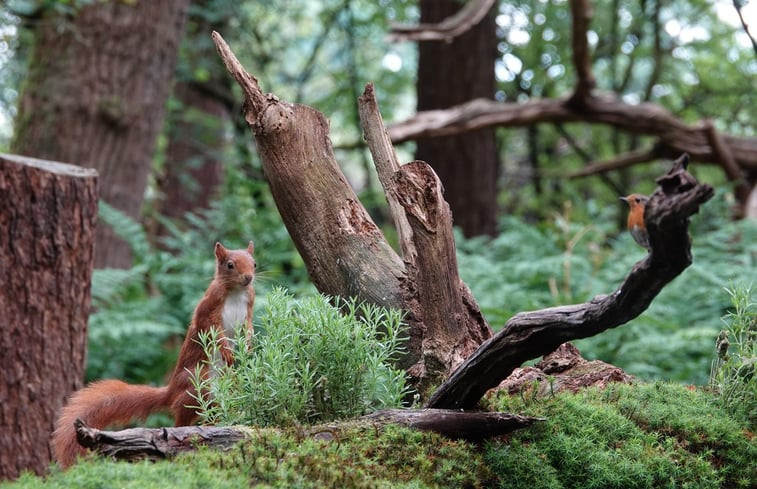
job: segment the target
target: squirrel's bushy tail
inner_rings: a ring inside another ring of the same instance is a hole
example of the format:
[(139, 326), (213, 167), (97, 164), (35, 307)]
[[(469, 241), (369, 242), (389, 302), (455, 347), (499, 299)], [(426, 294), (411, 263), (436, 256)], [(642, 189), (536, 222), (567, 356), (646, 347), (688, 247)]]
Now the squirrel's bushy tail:
[(168, 388), (143, 385), (130, 385), (118, 380), (102, 380), (94, 383), (74, 393), (58, 418), (52, 438), (52, 445), (56, 459), (63, 469), (70, 466), (79, 454), (83, 454), (85, 449), (77, 443), (74, 421), (79, 418), (92, 428), (103, 429), (113, 424), (125, 424), (134, 419), (144, 419), (152, 413), (169, 408)]

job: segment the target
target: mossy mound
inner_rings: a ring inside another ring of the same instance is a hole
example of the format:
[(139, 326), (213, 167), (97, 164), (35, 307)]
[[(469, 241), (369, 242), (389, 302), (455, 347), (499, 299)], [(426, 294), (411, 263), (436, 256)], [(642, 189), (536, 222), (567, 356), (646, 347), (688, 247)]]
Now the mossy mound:
[(754, 461), (757, 456), (757, 446), (752, 440), (753, 434), (746, 421), (735, 419), (718, 406), (714, 397), (701, 389), (659, 382), (650, 384), (625, 385), (615, 384), (603, 390), (588, 389), (577, 394), (562, 394), (547, 398), (496, 395), (488, 400), (492, 409), (521, 412), (530, 415), (546, 417), (547, 422), (528, 430), (518, 432), (505, 442), (488, 443), (485, 453), (487, 464), (503, 481), (500, 487), (587, 488), (641, 488), (682, 487), (711, 488), (756, 487), (757, 477)]
[(546, 417), (546, 423), (479, 445), (445, 439), (438, 435), (394, 427), (361, 427), (330, 434), (328, 441), (310, 438), (297, 428), (258, 430), (251, 439), (227, 452), (202, 451), (162, 462), (130, 464), (93, 460), (81, 462), (64, 473), (56, 470), (45, 479), (26, 475), (16, 482), (3, 487), (99, 488), (103, 487), (262, 488), (446, 488), (487, 487), (518, 488), (656, 488), (660, 487), (729, 488), (757, 486), (754, 462), (757, 457), (757, 445), (753, 440), (753, 428), (746, 421), (730, 416), (718, 406), (715, 397), (704, 391), (674, 384), (657, 383), (632, 385), (613, 385), (603, 390), (589, 389), (576, 394), (565, 393), (547, 397), (494, 395), (485, 401), (493, 409)]

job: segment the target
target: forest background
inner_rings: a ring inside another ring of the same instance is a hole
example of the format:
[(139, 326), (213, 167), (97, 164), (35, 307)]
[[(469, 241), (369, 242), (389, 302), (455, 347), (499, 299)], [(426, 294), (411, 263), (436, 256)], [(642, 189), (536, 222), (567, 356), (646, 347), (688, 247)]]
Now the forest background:
[[(107, 179), (101, 178), (100, 222), (113, 228), (123, 244), (118, 256), (99, 256), (92, 286), (94, 312), (90, 318), (87, 381), (110, 376), (138, 383), (160, 383), (171, 366), (193, 308), (212, 275), (212, 243), (218, 240), (235, 247), (254, 239), (259, 268), (257, 309), (263, 309), (268, 289), (281, 284), (300, 296), (314, 293), (305, 268), (277, 212), (241, 112), (241, 98), (219, 62), (208, 33), (219, 30), (264, 89), (290, 101), (311, 105), (328, 116), (338, 161), (377, 223), (391, 236), (391, 221), (361, 137), (356, 101), (366, 82), (373, 82), (388, 125), (410, 118), (417, 109), (444, 108), (477, 97), (519, 103), (570, 95), (578, 78), (571, 60), (571, 17), (568, 1), (501, 1), (460, 43), (475, 39), (456, 53), (442, 51), (457, 44), (396, 42), (387, 37), (393, 24), (442, 19), (460, 7), (455, 1), (244, 1), (205, 0), (189, 3), (169, 98), (158, 105), (160, 134), (152, 140), (144, 187), (119, 191), (137, 197), (125, 208), (108, 198)], [(445, 138), (427, 138), (397, 144), (402, 162), (424, 157), (441, 175), (459, 232), (457, 242), (460, 272), (495, 331), (515, 312), (583, 301), (613, 289), (644, 252), (624, 230), (625, 206), (617, 197), (633, 192), (650, 193), (671, 162), (656, 152), (659, 135), (630, 132), (612, 125), (556, 122), (484, 129)], [(746, 19), (757, 17), (755, 2), (704, 1), (685, 2), (600, 0), (594, 3), (594, 16), (588, 36), (597, 91), (613, 92), (626, 104), (657, 103), (687, 125), (709, 121), (720, 133), (743, 138), (755, 138), (757, 50), (733, 6), (738, 5)], [(740, 201), (739, 186), (715, 161), (695, 161), (691, 170), (699, 180), (717, 185), (717, 195), (692, 222), (694, 264), (660, 294), (647, 311), (629, 325), (576, 343), (586, 358), (600, 358), (644, 379), (664, 379), (702, 385), (707, 381), (721, 319), (731, 304), (725, 286), (747, 287), (757, 274), (757, 226), (752, 219), (734, 219)], [(23, 151), (26, 123), (18, 113), (22, 93), (39, 78), (35, 63), (46, 30), (65, 32), (77, 26), (78, 11), (96, 1), (8, 1), (0, 8), (0, 150), (60, 160), (66, 158)], [(100, 108), (122, 124), (129, 107), (101, 102)], [(49, 93), (65, 93), (69, 88), (63, 76), (44, 86)], [(609, 161), (614, 170), (581, 173)], [(754, 182), (755, 170), (744, 168), (744, 180)], [(135, 51), (153, 49), (147, 43), (130, 45)], [(634, 164), (614, 165), (622, 157)]]

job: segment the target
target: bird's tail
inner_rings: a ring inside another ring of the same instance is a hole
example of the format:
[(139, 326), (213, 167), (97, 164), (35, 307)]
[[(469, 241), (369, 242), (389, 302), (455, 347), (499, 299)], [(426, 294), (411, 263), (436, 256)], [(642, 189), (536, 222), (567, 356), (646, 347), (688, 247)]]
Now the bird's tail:
[(94, 383), (74, 393), (58, 418), (52, 438), (52, 444), (56, 460), (65, 469), (74, 462), (77, 456), (84, 453), (84, 449), (77, 442), (74, 421), (80, 419), (93, 428), (102, 429), (114, 424), (126, 424), (135, 419), (144, 419), (152, 413), (169, 408), (170, 402), (167, 387), (155, 387), (144, 385), (132, 385), (116, 380), (102, 380)]

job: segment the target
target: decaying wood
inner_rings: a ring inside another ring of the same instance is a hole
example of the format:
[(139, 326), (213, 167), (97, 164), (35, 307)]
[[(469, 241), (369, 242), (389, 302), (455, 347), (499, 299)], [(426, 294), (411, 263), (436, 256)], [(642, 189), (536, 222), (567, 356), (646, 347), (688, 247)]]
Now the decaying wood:
[(148, 459), (153, 460), (169, 458), (180, 453), (194, 450), (199, 446), (206, 446), (221, 449), (229, 448), (245, 438), (248, 428), (240, 427), (213, 427), (193, 426), (162, 428), (134, 428), (117, 431), (108, 431), (95, 429), (88, 426), (81, 420), (76, 420), (75, 425), (79, 444), (102, 455), (120, 460), (130, 460)]
[[(118, 431), (107, 431), (91, 428), (78, 419), (76, 423), (77, 439), (80, 444), (102, 455), (120, 460), (163, 459), (204, 446), (220, 449), (227, 449), (254, 434), (256, 429), (241, 426), (227, 427), (207, 427), (197, 426), (162, 428), (135, 428)], [(413, 429), (436, 432), (450, 438), (477, 441), (509, 433), (529, 426), (544, 419), (503, 413), (479, 412), (465, 412), (433, 409), (415, 410), (390, 409), (380, 411), (356, 420), (301, 428), (301, 435), (328, 441), (336, 438), (340, 432), (362, 426), (381, 427), (388, 424), (399, 424)]]
[(581, 389), (592, 387), (602, 388), (611, 383), (630, 383), (634, 381), (633, 377), (625, 373), (622, 369), (598, 360), (589, 361), (583, 358), (577, 348), (570, 343), (564, 343), (553, 352), (547, 355), (533, 366), (517, 368), (496, 389), (505, 391), (512, 395), (527, 392), (534, 393), (540, 396), (547, 396), (562, 391), (576, 392)]
[(392, 26), (388, 40), (392, 42), (403, 41), (444, 41), (449, 42), (467, 31), (482, 20), (495, 4), (495, 0), (469, 0), (457, 13), (437, 23), (432, 24), (424, 23), (408, 26), (398, 25)]
[(25, 469), (40, 474), (47, 472), (52, 455), (49, 443), (55, 417), (68, 395), (81, 386), (86, 358), (87, 322), (90, 312), (90, 281), (94, 259), (95, 226), (97, 215), (97, 171), (83, 167), (14, 155), (0, 154), (0, 310), (0, 420), (0, 480), (18, 477)]
[(461, 439), (471, 441), (478, 441), (493, 437), (500, 436), (529, 426), (544, 419), (497, 412), (466, 412), (454, 410), (436, 409), (408, 410), (393, 409), (379, 411), (370, 415), (365, 416), (360, 420), (383, 424), (387, 423), (398, 424), (411, 428), (426, 431), (432, 431), (453, 439)]
[(339, 168), (328, 135), (328, 123), (323, 115), (310, 107), (285, 102), (270, 94), (264, 95), (254, 78), (246, 72), (218, 33), (213, 33), (213, 39), (229, 72), (241, 86), (246, 98), (245, 116), (253, 131), (266, 176), (281, 216), (319, 291), (332, 296), (353, 297), (375, 304), (405, 310), (409, 333), (408, 352), (399, 365), (407, 370), (415, 387), (422, 392), (428, 386), (438, 382), (492, 334), (466, 285), (459, 280), (449, 207), (442, 197), (441, 184), (429, 166), (421, 162), (400, 166), (386, 136), (372, 89), (367, 89), (361, 100), (361, 115), (365, 132), (399, 226), (403, 252), (403, 259), (392, 249), (357, 197)]
[(549, 308), (538, 311), (520, 313), (511, 318), (500, 332), (486, 342), (458, 368), (430, 398), (426, 407), (456, 409), (473, 407), (487, 390), (497, 385), (525, 361), (549, 353), (566, 341), (592, 336), (625, 323), (641, 314), (661, 290), (691, 263), (690, 240), (688, 233), (688, 218), (698, 211), (699, 207), (713, 196), (714, 192), (711, 186), (699, 183), (685, 170), (689, 158), (684, 155), (677, 160), (669, 173), (658, 179), (659, 187), (651, 197), (646, 209), (645, 221), (649, 234), (651, 252), (642, 260), (636, 264), (619, 288), (611, 294), (596, 297), (587, 303)]
[(379, 180), (384, 190), (397, 231), (402, 255), (407, 260), (413, 262), (417, 255), (417, 250), (414, 245), (410, 225), (401, 205), (396, 197), (394, 174), (400, 169), (400, 164), (395, 150), (388, 135), (381, 116), (375, 96), (373, 84), (369, 83), (358, 101), (360, 118), (365, 140), (370, 151), (376, 168)]

